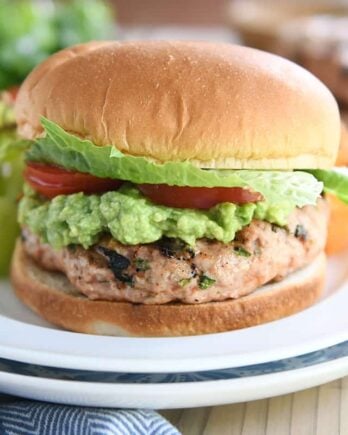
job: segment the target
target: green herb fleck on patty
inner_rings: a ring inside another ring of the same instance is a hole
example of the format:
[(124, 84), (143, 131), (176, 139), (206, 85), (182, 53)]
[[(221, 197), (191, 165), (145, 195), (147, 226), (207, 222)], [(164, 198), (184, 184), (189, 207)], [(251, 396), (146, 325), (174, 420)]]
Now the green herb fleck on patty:
[(236, 255), (246, 257), (250, 257), (252, 254), (244, 248), (240, 246), (235, 246), (234, 249), (234, 251)]
[(199, 277), (198, 284), (200, 289), (206, 289), (210, 287), (214, 284), (215, 284), (216, 280), (207, 276), (208, 275), (202, 275)]
[(135, 263), (136, 270), (137, 272), (146, 271), (150, 269), (149, 261), (141, 258), (136, 258), (134, 263)]
[(179, 280), (178, 284), (182, 287), (184, 287), (190, 283), (191, 282), (191, 278), (185, 278), (187, 279), (183, 279)]

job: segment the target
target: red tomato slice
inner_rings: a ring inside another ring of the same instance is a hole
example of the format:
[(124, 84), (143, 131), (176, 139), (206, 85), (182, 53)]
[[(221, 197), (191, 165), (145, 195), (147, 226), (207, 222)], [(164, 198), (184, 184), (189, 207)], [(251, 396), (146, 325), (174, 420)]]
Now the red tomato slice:
[(264, 198), (260, 193), (254, 192), (244, 188), (236, 187), (229, 188), (225, 187), (206, 188), (204, 187), (179, 187), (166, 185), (162, 184), (158, 185), (143, 184), (138, 186), (139, 190), (146, 196), (155, 203), (171, 207), (180, 208), (208, 209), (220, 203), (227, 202), (242, 204), (260, 201)]
[(32, 187), (35, 190), (48, 198), (53, 198), (56, 196), (63, 194), (71, 194), (79, 192), (82, 192), (90, 194), (114, 190), (118, 189), (123, 182), (119, 180), (99, 178), (89, 174), (66, 170), (58, 167), (39, 163), (29, 163), (26, 168), (24, 174), (25, 179)]

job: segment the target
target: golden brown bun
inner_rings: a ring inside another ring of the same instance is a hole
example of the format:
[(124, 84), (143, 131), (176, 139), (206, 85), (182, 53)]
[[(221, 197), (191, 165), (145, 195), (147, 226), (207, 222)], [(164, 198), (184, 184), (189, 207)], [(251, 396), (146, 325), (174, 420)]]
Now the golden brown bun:
[(69, 330), (86, 333), (104, 335), (159, 336), (169, 336), (190, 335), (220, 332), (247, 327), (278, 319), (302, 310), (315, 302), (320, 296), (324, 284), (326, 259), (324, 254), (319, 255), (315, 261), (304, 269), (291, 275), (282, 281), (274, 284), (265, 286), (248, 296), (234, 300), (196, 305), (177, 304), (149, 305), (89, 300), (77, 292), (64, 275), (45, 271), (37, 266), (25, 253), (18, 241), (12, 265), (12, 282), (18, 297), (35, 312), (50, 322)]
[(340, 124), (337, 104), (328, 89), (309, 72), (289, 61), (274, 55), (249, 48), (227, 44), (176, 42), (144, 42), (96, 42), (67, 49), (51, 57), (34, 70), (25, 81), (18, 95), (16, 110), (19, 132), (24, 138), (32, 139), (41, 135), (40, 117), (44, 116), (57, 123), (66, 130), (83, 137), (87, 137), (100, 146), (112, 144), (125, 153), (153, 158), (158, 161), (177, 160), (189, 160), (203, 167), (236, 168), (281, 169), (331, 167), (335, 161), (339, 142)]

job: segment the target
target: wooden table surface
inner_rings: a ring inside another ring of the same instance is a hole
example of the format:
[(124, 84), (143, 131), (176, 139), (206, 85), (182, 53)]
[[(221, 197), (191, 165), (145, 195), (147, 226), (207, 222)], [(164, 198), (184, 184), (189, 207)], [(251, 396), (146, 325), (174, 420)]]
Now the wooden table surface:
[(245, 403), (229, 405), (181, 410), (166, 410), (161, 412), (179, 431), (186, 435), (289, 435), (348, 435), (348, 377), (314, 388), (295, 393), (277, 397)]

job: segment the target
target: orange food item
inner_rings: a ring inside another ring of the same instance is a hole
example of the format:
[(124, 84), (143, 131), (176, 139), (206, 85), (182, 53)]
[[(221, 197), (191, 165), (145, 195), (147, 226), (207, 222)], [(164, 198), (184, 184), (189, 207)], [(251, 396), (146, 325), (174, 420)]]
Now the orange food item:
[[(327, 254), (332, 255), (340, 252), (348, 248), (348, 205), (345, 204), (340, 200), (331, 194), (326, 195), (330, 205), (330, 219), (328, 231), (328, 235), (326, 249)], [(337, 166), (348, 166), (348, 130), (345, 124), (342, 122), (341, 138), (340, 147), (336, 163)]]
[[(336, 162), (336, 166), (348, 166), (348, 130), (347, 125), (345, 122), (341, 122), (341, 137), (339, 150)], [(347, 123), (348, 119), (347, 114), (346, 115)]]
[(328, 193), (327, 198), (329, 202), (331, 211), (326, 249), (327, 254), (331, 255), (342, 251), (348, 248), (348, 206), (334, 196), (329, 194)]

